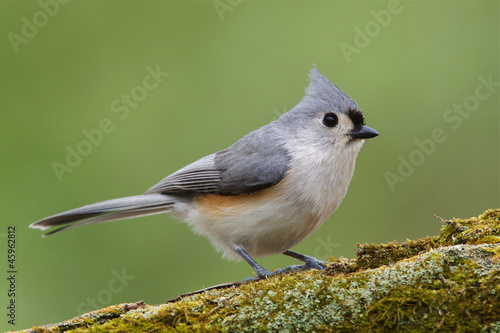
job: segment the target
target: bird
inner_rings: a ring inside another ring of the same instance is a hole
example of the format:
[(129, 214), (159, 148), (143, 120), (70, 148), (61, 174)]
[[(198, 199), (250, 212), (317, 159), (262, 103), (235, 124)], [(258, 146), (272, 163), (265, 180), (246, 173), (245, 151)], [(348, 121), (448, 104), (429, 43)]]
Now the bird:
[[(380, 135), (376, 130), (365, 125), (364, 115), (356, 103), (331, 82), (314, 66), (309, 74), (309, 84), (305, 90), (305, 95), (297, 105), (273, 121), (247, 134), (227, 148), (206, 156), (167, 176), (143, 194), (98, 202), (50, 216), (33, 223), (29, 227), (44, 230), (52, 228), (44, 237), (80, 226), (157, 214), (167, 213), (173, 218), (186, 222), (194, 231), (207, 237), (224, 258), (231, 260), (244, 260), (252, 267), (256, 275), (248, 279), (260, 279), (299, 270), (324, 269), (327, 263), (310, 256), (290, 250), (320, 227), (327, 218), (336, 211), (346, 194), (354, 171), (356, 158), (366, 140)], [(255, 258), (275, 254), (283, 254), (294, 258), (304, 263), (271, 271), (258, 264)]]

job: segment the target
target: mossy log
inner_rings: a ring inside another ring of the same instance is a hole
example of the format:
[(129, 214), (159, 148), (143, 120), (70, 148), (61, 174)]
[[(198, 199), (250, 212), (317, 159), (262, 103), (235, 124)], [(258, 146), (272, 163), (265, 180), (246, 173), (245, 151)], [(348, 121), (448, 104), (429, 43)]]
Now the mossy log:
[(393, 243), (358, 245), (357, 259), (330, 258), (329, 266), (323, 271), (312, 270), (274, 277), (264, 280), (208, 290), (179, 298), (171, 302), (158, 305), (148, 305), (143, 302), (115, 305), (56, 324), (34, 327), (25, 331), (34, 332), (166, 332), (172, 331), (189, 332), (219, 331), (240, 332), (473, 332), (500, 332), (500, 209), (494, 209), (474, 218), (445, 220), (439, 236)]

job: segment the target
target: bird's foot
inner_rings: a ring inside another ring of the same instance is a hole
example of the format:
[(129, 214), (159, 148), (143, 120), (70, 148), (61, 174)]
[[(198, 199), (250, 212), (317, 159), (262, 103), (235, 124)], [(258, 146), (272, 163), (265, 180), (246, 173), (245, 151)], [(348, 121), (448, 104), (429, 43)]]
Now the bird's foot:
[(257, 281), (262, 279), (266, 279), (272, 276), (278, 275), (282, 275), (287, 274), (292, 272), (309, 270), (314, 269), (322, 270), (326, 268), (326, 262), (320, 261), (312, 257), (308, 257), (304, 265), (292, 265), (272, 271), (263, 268), (256, 271), (257, 276), (248, 277), (243, 280), (243, 282)]
[(327, 262), (325, 261), (321, 261), (313, 257), (307, 257), (303, 266), (304, 267), (303, 270), (314, 269), (322, 270), (326, 268), (327, 264)]

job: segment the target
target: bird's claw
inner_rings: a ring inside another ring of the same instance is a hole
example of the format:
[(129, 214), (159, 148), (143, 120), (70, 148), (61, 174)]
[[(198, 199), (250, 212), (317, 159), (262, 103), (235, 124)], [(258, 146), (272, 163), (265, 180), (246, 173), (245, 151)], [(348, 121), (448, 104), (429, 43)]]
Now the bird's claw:
[(322, 270), (326, 268), (326, 262), (320, 261), (316, 259), (311, 257), (311, 258), (307, 260), (305, 264), (301, 265), (293, 265), (272, 271), (269, 271), (264, 269), (258, 272), (256, 276), (248, 277), (242, 280), (244, 282), (257, 281), (262, 279), (266, 279), (272, 276), (279, 275), (287, 274), (292, 272), (309, 270), (314, 269)]
[(315, 258), (312, 257), (308, 258), (303, 266), (304, 266), (303, 270), (314, 269), (322, 270), (326, 268), (327, 264), (327, 262), (318, 260)]

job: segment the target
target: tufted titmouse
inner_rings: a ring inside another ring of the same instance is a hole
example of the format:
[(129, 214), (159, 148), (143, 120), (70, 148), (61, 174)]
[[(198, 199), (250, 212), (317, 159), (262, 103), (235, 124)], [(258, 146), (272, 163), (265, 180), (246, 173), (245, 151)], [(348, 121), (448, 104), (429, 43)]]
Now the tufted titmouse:
[[(317, 69), (313, 68), (310, 73), (310, 83), (306, 90), (306, 96), (293, 108), (274, 121), (246, 135), (228, 148), (202, 158), (170, 175), (148, 190), (145, 194), (115, 199), (88, 205), (51, 216), (30, 224), (32, 228), (47, 229), (54, 226), (60, 226), (46, 235), (83, 225), (148, 215), (167, 213), (190, 224), (195, 231), (208, 237), (216, 248), (228, 259), (243, 259), (250, 264), (260, 278), (299, 269), (324, 269), (324, 263), (312, 257), (289, 250), (312, 233), (337, 209), (345, 195), (354, 170), (355, 161), (365, 139), (376, 137), (378, 132), (364, 125), (364, 117), (357, 104), (321, 74)], [(305, 262), (305, 265), (297, 265), (271, 272), (259, 265), (253, 258), (271, 254), (284, 254)]]

